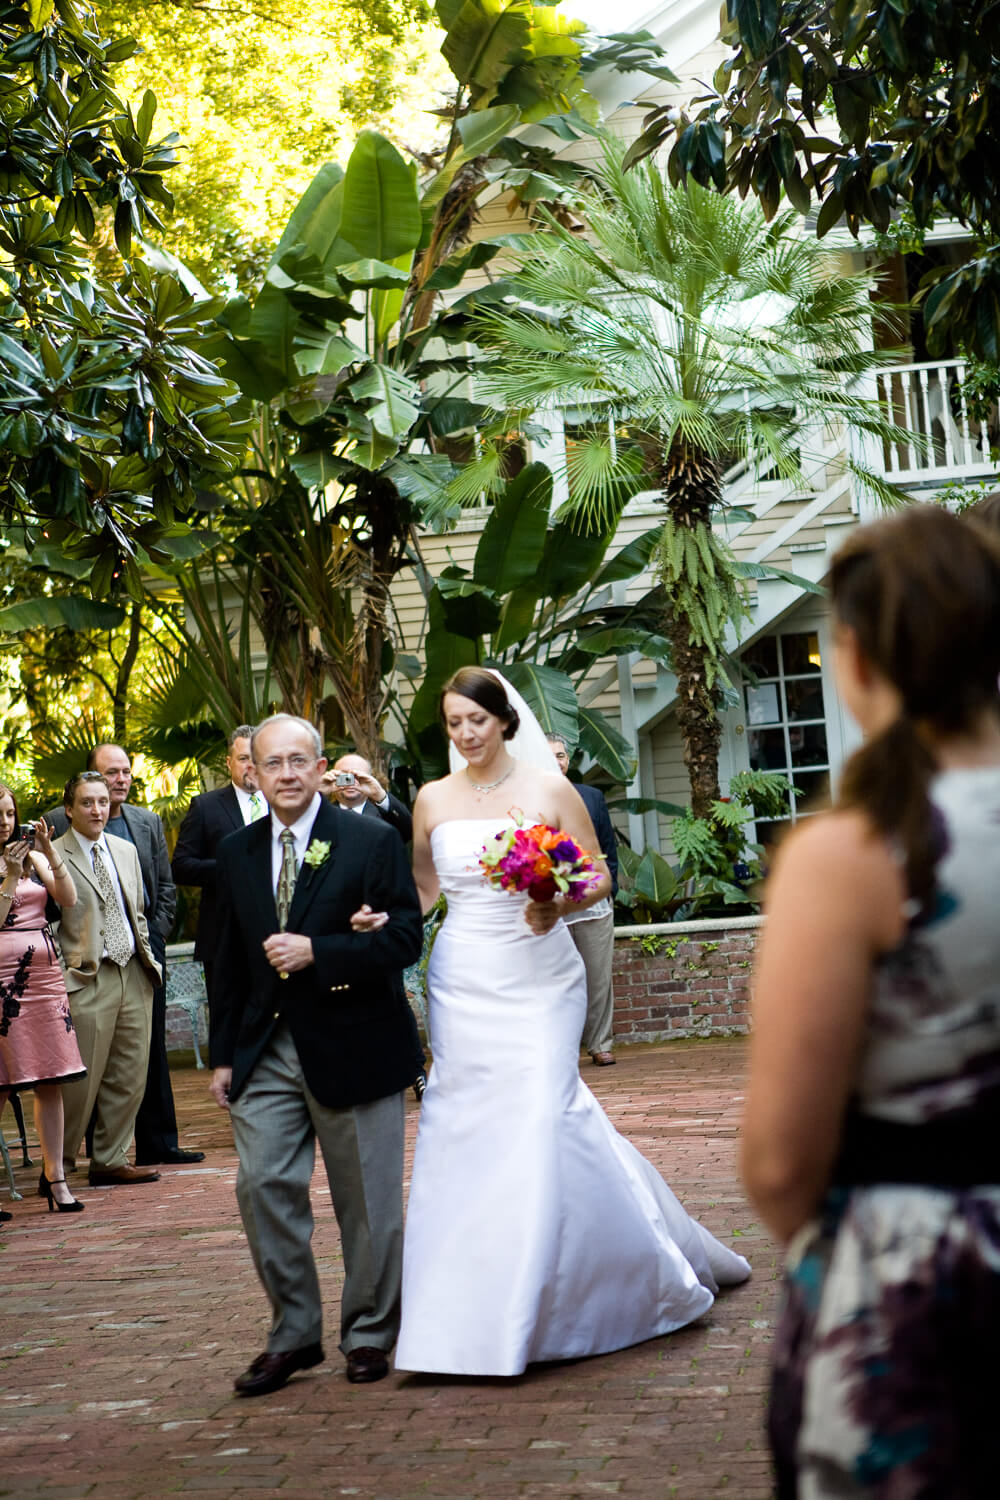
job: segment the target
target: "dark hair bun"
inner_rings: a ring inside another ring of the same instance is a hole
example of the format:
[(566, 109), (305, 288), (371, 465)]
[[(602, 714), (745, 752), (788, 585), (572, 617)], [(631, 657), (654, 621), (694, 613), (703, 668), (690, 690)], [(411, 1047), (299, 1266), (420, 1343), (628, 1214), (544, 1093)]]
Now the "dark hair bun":
[(441, 691), (439, 705), (442, 716), (444, 699), (448, 693), (455, 693), (471, 699), (499, 720), (504, 725), (503, 740), (510, 740), (517, 732), (520, 726), (519, 715), (510, 703), (502, 684), (493, 673), (483, 668), (470, 666), (460, 669), (447, 681)]

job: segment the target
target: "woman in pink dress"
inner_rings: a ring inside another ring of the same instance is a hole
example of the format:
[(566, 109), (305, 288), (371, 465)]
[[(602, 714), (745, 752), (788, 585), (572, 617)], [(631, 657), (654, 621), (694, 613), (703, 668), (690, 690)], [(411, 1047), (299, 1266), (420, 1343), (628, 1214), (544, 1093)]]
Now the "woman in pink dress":
[(28, 839), (13, 839), (21, 821), (12, 789), (0, 782), (0, 1034), (0, 1110), (12, 1090), (33, 1089), (35, 1098), (35, 1121), (44, 1161), (38, 1192), (49, 1200), (49, 1211), (78, 1212), (84, 1207), (71, 1196), (63, 1174), (63, 1102), (60, 1084), (86, 1074), (77, 1043), (58, 954), (46, 918), (46, 900), (51, 896), (61, 907), (74, 905), (78, 896), (67, 867), (50, 842), (49, 831), (43, 821), (33, 825), (35, 850)]

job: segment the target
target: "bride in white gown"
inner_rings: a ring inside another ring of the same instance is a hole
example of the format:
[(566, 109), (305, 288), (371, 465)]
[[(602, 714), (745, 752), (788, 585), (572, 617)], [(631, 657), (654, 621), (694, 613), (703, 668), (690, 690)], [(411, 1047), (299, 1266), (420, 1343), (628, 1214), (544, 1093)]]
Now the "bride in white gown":
[[(499, 674), (466, 667), (449, 682), (442, 699), (446, 728), (463, 769), (421, 789), (414, 811), (414, 872), (425, 910), (443, 890), (449, 910), (433, 951), (428, 976), (429, 1013), (434, 1062), (422, 1105), (406, 1222), (401, 1329), (395, 1363), (402, 1370), (473, 1375), (519, 1375), (529, 1363), (598, 1354), (671, 1332), (705, 1313), (720, 1286), (745, 1281), (751, 1268), (688, 1215), (654, 1168), (613, 1127), (579, 1075), (578, 1052), (586, 1005), (584, 968), (561, 915), (562, 899), (542, 904), (488, 886), (477, 860), (488, 838), (520, 816), (564, 828), (587, 850), (598, 845), (580, 796), (560, 773), (535, 718)], [(610, 885), (605, 874), (589, 900), (599, 900)]]

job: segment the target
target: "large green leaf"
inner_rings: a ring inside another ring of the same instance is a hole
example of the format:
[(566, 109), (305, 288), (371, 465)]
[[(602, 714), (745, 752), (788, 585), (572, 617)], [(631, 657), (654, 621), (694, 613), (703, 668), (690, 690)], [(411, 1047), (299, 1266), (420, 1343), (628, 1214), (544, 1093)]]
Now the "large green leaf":
[(466, 0), (445, 36), (441, 51), (460, 84), (470, 85), (487, 100), (493, 89), (508, 72), (513, 64), (525, 54), (529, 38), (529, 20), (522, 10), (501, 9), (499, 4)]
[(0, 609), (0, 630), (11, 633), (32, 629), (54, 629), (65, 627), (75, 631), (82, 631), (94, 629), (107, 630), (121, 624), (125, 617), (125, 609), (117, 604), (99, 603), (88, 597), (87, 596), (35, 597)]
[(514, 662), (502, 666), (503, 673), (521, 694), (535, 714), (544, 731), (562, 736), (571, 744), (576, 742), (578, 735), (578, 705), (573, 683), (566, 675), (556, 669), (527, 662)]
[(325, 163), (319, 169), (294, 209), (275, 248), (270, 264), (277, 265), (289, 250), (298, 245), (306, 245), (324, 264), (332, 246), (337, 242), (342, 211), (343, 171), (336, 163)]
[(501, 619), (501, 604), (493, 592), (467, 579), (441, 577), (437, 585), (443, 599), (445, 624), (451, 632), (476, 640), (495, 631)]
[(662, 529), (658, 527), (648, 530), (619, 551), (601, 570), (594, 579), (594, 587), (599, 588), (616, 581), (623, 581), (638, 574), (649, 562), (662, 536)]
[(499, 626), (492, 640), (492, 651), (497, 654), (524, 644), (534, 622), (538, 596), (536, 585), (532, 582), (508, 594)]
[(671, 660), (670, 644), (664, 637), (652, 634), (640, 628), (614, 627), (580, 635), (575, 644), (577, 649), (594, 656), (619, 655), (636, 651), (650, 659), (670, 666)]
[(647, 848), (640, 861), (634, 879), (634, 891), (652, 905), (664, 905), (675, 897), (678, 889), (678, 881), (671, 866), (656, 850)]
[[(376, 289), (372, 294), (370, 304), (376, 346), (383, 344), (399, 318), (405, 293), (405, 286), (389, 289)], [(413, 262), (413, 252), (407, 252), (396, 259), (392, 264), (409, 278)]]
[(365, 131), (360, 136), (349, 160), (344, 180), (340, 234), (354, 245), (360, 257), (388, 262), (416, 249), (420, 241), (422, 225), (414, 165), (408, 165), (393, 144), (377, 132)]
[(421, 393), (417, 384), (390, 367), (373, 362), (351, 383), (350, 392), (356, 400), (372, 402), (365, 408), (365, 415), (377, 431), (387, 437), (401, 438), (408, 434), (419, 414)]
[(473, 572), (474, 580), (503, 594), (520, 587), (533, 578), (542, 556), (551, 506), (552, 476), (544, 464), (534, 463), (527, 466), (507, 486), (495, 504), (477, 548)]
[(538, 598), (561, 599), (574, 594), (588, 585), (595, 575), (612, 538), (610, 529), (601, 533), (581, 532), (570, 525), (561, 522), (548, 532), (536, 580)]
[(349, 462), (325, 450), (306, 450), (293, 455), (290, 460), (290, 467), (299, 479), (308, 489), (323, 489), (332, 481), (338, 478), (351, 466)]
[(627, 784), (632, 780), (635, 773), (636, 761), (631, 745), (600, 711), (589, 708), (580, 708), (578, 713), (579, 725), (579, 746), (619, 782)]

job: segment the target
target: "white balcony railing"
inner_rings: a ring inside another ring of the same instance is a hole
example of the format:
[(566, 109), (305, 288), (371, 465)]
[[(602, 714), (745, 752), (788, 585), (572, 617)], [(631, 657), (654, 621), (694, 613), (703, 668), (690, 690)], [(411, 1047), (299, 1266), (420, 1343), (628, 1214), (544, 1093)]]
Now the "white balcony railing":
[(966, 366), (963, 360), (944, 361), (886, 367), (875, 374), (877, 395), (889, 418), (897, 425), (917, 435), (918, 441), (882, 442), (885, 476), (896, 481), (959, 479), (992, 475), (998, 467), (990, 452), (1000, 446), (1000, 413), (995, 400), (984, 413), (978, 406), (974, 416), (966, 389)]

